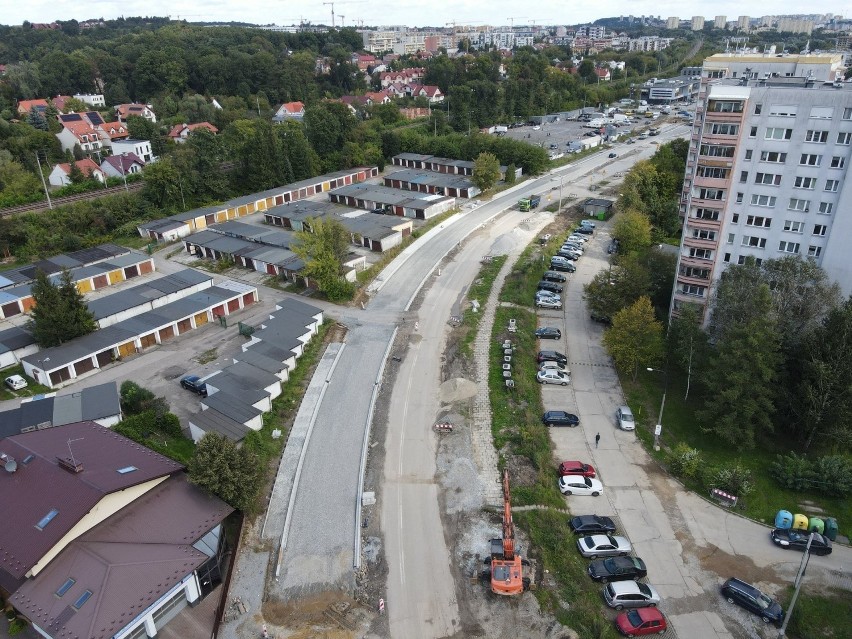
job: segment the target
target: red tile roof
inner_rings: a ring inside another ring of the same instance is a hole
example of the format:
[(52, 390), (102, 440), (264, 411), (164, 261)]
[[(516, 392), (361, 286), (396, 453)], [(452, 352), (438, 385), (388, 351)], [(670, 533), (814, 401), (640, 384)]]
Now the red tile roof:
[(294, 114), (303, 113), (305, 108), (304, 104), (300, 101), (291, 102), (282, 104), (279, 110), (282, 109), (290, 114)]
[(125, 124), (118, 121), (114, 121), (112, 122), (105, 122), (97, 127), (99, 131), (109, 139), (121, 139), (129, 137), (129, 132), (126, 127)]
[(208, 129), (213, 134), (218, 134), (218, 129), (213, 125), (208, 122), (202, 122), (200, 123), (175, 125), (168, 135), (168, 137), (173, 138), (181, 137), (184, 130), (191, 132), (200, 128)]
[(89, 142), (100, 140), (100, 133), (94, 126), (87, 121), (79, 121), (75, 122), (63, 122), (63, 127), (69, 131), (82, 141), (82, 136), (89, 136)]
[(65, 112), (65, 103), (70, 100), (72, 96), (61, 95), (57, 95), (57, 96), (51, 99), (51, 101), (56, 108), (61, 112)]
[(35, 99), (31, 100), (23, 100), (19, 101), (18, 106), (18, 114), (25, 114), (29, 113), (32, 108), (42, 109), (42, 111), (48, 107), (48, 102), (44, 99)]
[[(84, 159), (74, 162), (86, 177), (91, 177), (94, 171), (102, 173), (101, 169), (94, 161), (89, 158), (84, 158)], [(70, 175), (71, 169), (70, 163), (61, 163), (57, 165), (66, 175)]]

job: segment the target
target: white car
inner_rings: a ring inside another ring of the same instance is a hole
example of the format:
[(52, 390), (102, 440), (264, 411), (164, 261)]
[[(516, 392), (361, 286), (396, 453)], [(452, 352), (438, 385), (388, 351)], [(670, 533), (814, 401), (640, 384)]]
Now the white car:
[(616, 412), (616, 417), (619, 428), (626, 431), (630, 431), (635, 430), (635, 421), (631, 409), (627, 406), (620, 406)]
[(602, 483), (598, 479), (580, 476), (570, 475), (559, 477), (559, 490), (565, 495), (584, 495), (599, 496), (603, 491)]
[(564, 366), (555, 361), (548, 360), (541, 363), (539, 367), (539, 371), (551, 370), (553, 371), (567, 373), (569, 376), (571, 371)]
[(568, 385), (570, 382), (570, 375), (566, 372), (550, 369), (539, 370), (536, 377), (539, 384), (556, 384), (564, 386)]
[(541, 129), (542, 128), (538, 125), (535, 125), (533, 128), (534, 131), (537, 131)]
[(22, 376), (18, 375), (11, 375), (4, 380), (5, 385), (12, 390), (20, 390), (27, 387), (27, 382)]
[(584, 219), (580, 221), (580, 225), (585, 227), (596, 228), (596, 224), (592, 221), (587, 219)]
[(594, 559), (600, 557), (628, 555), (632, 551), (632, 547), (629, 541), (623, 536), (599, 535), (584, 536), (577, 540), (577, 546), (583, 557)]
[(558, 310), (562, 309), (562, 302), (559, 300), (555, 300), (550, 298), (546, 298), (538, 297), (536, 301), (535, 305), (540, 308), (549, 309), (554, 309)]
[(584, 247), (581, 244), (573, 242), (568, 242), (562, 245), (561, 250), (567, 250), (577, 252), (583, 255), (584, 251)]
[(561, 295), (548, 291), (541, 290), (536, 292), (536, 300), (542, 299), (546, 299), (556, 301), (561, 301)]
[(567, 237), (565, 242), (575, 242), (584, 244), (588, 241), (588, 237), (578, 234), (573, 234)]

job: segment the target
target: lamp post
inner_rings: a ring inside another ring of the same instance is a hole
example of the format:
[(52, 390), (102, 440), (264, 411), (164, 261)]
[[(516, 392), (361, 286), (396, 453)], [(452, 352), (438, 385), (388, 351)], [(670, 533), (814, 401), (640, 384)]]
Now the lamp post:
[(659, 449), (659, 440), (662, 429), (662, 421), (666, 398), (668, 382), (668, 372), (667, 365), (665, 369), (658, 369), (650, 367), (646, 367), (647, 370), (653, 372), (660, 372), (664, 374), (664, 390), (663, 394), (657, 422), (654, 432), (654, 448), (657, 452)]
[[(563, 188), (564, 174), (559, 176), (559, 206), (557, 210), (557, 214), (561, 211), (563, 199)], [(555, 181), (554, 177), (551, 181)]]
[(809, 536), (805, 551), (797, 574), (794, 583), (794, 593), (789, 607), (786, 614), (778, 635), (779, 639), (783, 639), (786, 635), (786, 630), (794, 608), (797, 601), (803, 580), (805, 571), (809, 562), (811, 545), (815, 534), (812, 531)]

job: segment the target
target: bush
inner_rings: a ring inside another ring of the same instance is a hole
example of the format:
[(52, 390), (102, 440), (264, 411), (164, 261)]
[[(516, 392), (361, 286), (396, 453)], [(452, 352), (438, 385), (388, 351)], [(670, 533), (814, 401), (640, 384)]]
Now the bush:
[(695, 479), (699, 477), (699, 472), (703, 465), (703, 461), (700, 451), (694, 448), (689, 447), (685, 442), (680, 442), (669, 455), (669, 465), (671, 472), (677, 476), (689, 479)]
[(123, 382), (120, 388), (120, 402), (122, 410), (128, 415), (135, 415), (143, 412), (148, 409), (150, 403), (155, 399), (155, 395), (150, 391), (140, 386), (132, 381), (128, 380)]
[(778, 455), (776, 461), (770, 464), (769, 473), (782, 487), (797, 491), (803, 491), (811, 488), (815, 479), (813, 464), (805, 457), (794, 452), (787, 455)]
[(167, 412), (158, 419), (158, 426), (160, 430), (166, 434), (174, 437), (178, 437), (182, 436), (182, 431), (179, 419), (174, 413)]
[(770, 465), (770, 474), (781, 486), (788, 489), (802, 492), (807, 491), (815, 491), (836, 497), (845, 497), (852, 494), (852, 460), (842, 456), (823, 456), (814, 461), (793, 452), (788, 455), (779, 455), (776, 461)]
[(816, 461), (815, 468), (817, 484), (816, 489), (828, 495), (838, 497), (845, 497), (852, 494), (852, 460), (842, 456), (823, 456)]
[(718, 489), (735, 495), (739, 497), (744, 497), (754, 491), (754, 485), (751, 470), (737, 463), (731, 466), (719, 467), (711, 470), (708, 474), (706, 484), (709, 489)]
[(10, 621), (8, 631), (9, 637), (19, 634), (25, 630), (27, 623), (24, 619), (20, 618), (15, 618), (14, 620)]

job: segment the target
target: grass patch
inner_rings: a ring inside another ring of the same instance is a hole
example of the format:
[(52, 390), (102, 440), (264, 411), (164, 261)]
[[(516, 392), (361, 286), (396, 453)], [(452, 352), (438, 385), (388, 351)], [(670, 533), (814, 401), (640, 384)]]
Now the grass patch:
[(0, 401), (10, 400), (16, 398), (32, 397), (36, 395), (53, 392), (51, 388), (38, 383), (32, 378), (24, 374), (24, 370), (22, 364), (20, 364), (4, 369), (0, 375), (0, 379), (4, 380), (8, 377), (14, 375), (19, 375), (27, 381), (27, 387), (17, 391), (12, 391), (6, 386), (4, 382), (0, 382)]
[[(499, 298), (501, 302), (506, 302), (524, 306), (533, 307), (537, 285), (545, 271), (549, 270), (551, 256), (555, 255), (570, 232), (564, 232), (557, 234), (553, 234), (550, 240), (545, 244), (535, 243), (530, 245), (521, 253), (511, 273), (507, 275)], [(562, 273), (566, 278), (570, 277), (571, 273)]]
[(209, 363), (213, 361), (217, 358), (217, 348), (212, 348), (214, 349), (209, 349), (203, 352), (195, 358), (198, 363), (203, 365)]
[[(800, 594), (788, 627), (788, 636), (798, 639), (826, 639), (848, 637), (852, 623), (852, 600), (848, 592), (836, 589), (822, 589), (824, 595), (813, 595), (806, 592), (808, 586), (804, 586)], [(791, 587), (788, 591), (788, 603), (792, 596), (793, 590)]]
[(480, 304), (480, 310), (475, 312), (472, 305), (463, 311), (462, 326), (466, 329), (461, 346), (462, 352), (468, 357), (472, 355), (472, 346), (482, 315), (482, 309), (485, 305), (490, 294), (495, 280), (506, 261), (507, 255), (494, 257), (482, 266), (478, 276), (470, 287), (466, 296), (467, 300), (477, 300)]

